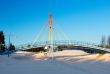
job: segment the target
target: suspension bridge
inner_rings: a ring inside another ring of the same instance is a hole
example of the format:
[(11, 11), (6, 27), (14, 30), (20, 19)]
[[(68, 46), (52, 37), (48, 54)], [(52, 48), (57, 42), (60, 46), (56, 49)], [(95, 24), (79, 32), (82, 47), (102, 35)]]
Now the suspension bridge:
[[(67, 38), (64, 32), (58, 30), (58, 27), (56, 27), (56, 24), (54, 25), (53, 26), (52, 15), (51, 13), (49, 16), (49, 23), (48, 24), (50, 25), (44, 25), (44, 26), (41, 30), (39, 34), (38, 34), (36, 39), (35, 39), (33, 43), (25, 44), (17, 46), (17, 48), (15, 49), (21, 50), (25, 50), (33, 48), (44, 47), (45, 49), (46, 46), (50, 46), (49, 51), (53, 52), (53, 50), (59, 46), (67, 46), (76, 47), (77, 46), (78, 47), (92, 49), (101, 50), (106, 52), (110, 52), (110, 49), (99, 47), (99, 45), (94, 43), (83, 42), (79, 41), (71, 40), (66, 40)], [(59, 31), (57, 33), (58, 33), (59, 33), (60, 39), (58, 40), (57, 41), (58, 37), (58, 36), (57, 37), (55, 36), (57, 35), (59, 34), (56, 34), (55, 30), (56, 31)], [(46, 37), (44, 38), (48, 37), (48, 39), (46, 41), (41, 39), (42, 37)], [(47, 32), (49, 33), (44, 33)], [(56, 40), (55, 39), (55, 38), (56, 37)]]
[[(97, 44), (85, 42), (83, 42), (72, 40), (68, 37), (67, 36), (62, 30), (58, 23), (56, 23), (56, 22), (53, 18), (51, 8), (50, 11), (48, 23), (45, 24), (41, 29), (37, 35), (35, 39), (32, 43), (20, 45), (15, 48), (18, 50), (25, 50), (33, 48), (43, 47), (46, 48), (44, 47), (49, 46), (49, 49), (48, 50), (52, 52), (53, 52), (54, 48), (58, 47), (59, 46), (70, 46), (75, 47), (76, 46), (84, 48), (84, 47), (90, 49), (95, 49), (102, 50), (108, 52), (110, 52), (110, 50), (106, 48), (99, 47), (99, 45)], [(52, 3), (54, 2), (50, 1), (48, 2), (50, 2), (50, 6), (52, 7)]]

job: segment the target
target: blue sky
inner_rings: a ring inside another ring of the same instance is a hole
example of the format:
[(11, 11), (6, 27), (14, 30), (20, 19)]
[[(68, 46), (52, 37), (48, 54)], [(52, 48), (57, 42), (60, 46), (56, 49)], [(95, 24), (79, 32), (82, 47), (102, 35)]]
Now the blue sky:
[(66, 34), (69, 39), (79, 41), (90, 42), (95, 43), (99, 43), (102, 35), (105, 35), (106, 37), (110, 35), (110, 1), (108, 0), (0, 0), (0, 30), (2, 30), (5, 32), (6, 38), (6, 39), (8, 38), (8, 34), (11, 33), (11, 41), (16, 45), (22, 44), (29, 43), (33, 42), (36, 36), (39, 32), (42, 27), (45, 23), (48, 23), (48, 17), (50, 10), (52, 13), (54, 21), (53, 19), (53, 21), (57, 22), (57, 23), (61, 28), (65, 34)]

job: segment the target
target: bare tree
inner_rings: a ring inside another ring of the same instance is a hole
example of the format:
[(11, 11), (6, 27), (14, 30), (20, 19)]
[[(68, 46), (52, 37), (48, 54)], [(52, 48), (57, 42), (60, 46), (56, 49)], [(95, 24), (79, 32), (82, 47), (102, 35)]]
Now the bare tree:
[(109, 35), (107, 42), (107, 48), (110, 48), (110, 37)]
[(107, 46), (106, 45), (106, 41), (105, 36), (102, 36), (101, 42), (100, 46), (103, 47)]

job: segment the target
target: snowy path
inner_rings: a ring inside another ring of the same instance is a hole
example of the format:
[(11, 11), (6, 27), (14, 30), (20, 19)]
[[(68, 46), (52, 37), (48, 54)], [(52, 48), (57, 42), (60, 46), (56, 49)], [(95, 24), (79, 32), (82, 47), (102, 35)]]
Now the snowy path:
[(98, 61), (90, 60), (85, 61), (81, 62), (73, 61), (75, 62), (69, 61), (63, 61), (59, 60), (61, 61), (55, 60), (54, 61), (48, 60), (41, 60), (33, 59), (31, 55), (32, 54), (26, 55), (22, 55), (18, 56), (20, 55), (15, 56), (15, 53), (13, 57), (13, 54), (12, 56), (8, 58), (7, 56), (0, 56), (0, 74), (110, 74), (110, 63)]

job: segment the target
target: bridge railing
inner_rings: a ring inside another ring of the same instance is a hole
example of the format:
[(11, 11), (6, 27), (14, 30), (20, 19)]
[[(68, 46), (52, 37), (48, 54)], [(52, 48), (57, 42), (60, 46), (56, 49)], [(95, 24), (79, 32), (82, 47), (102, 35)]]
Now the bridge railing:
[[(93, 44), (81, 42), (70, 40), (59, 40), (61, 41), (56, 40), (54, 42), (53, 40), (53, 45), (57, 46), (60, 45), (73, 45), (86, 46), (95, 46), (97, 45)], [(38, 47), (42, 46), (49, 45), (49, 42), (47, 41), (39, 41), (41, 42), (37, 42), (32, 45), (31, 46), (32, 43), (25, 44), (17, 46), (17, 48), (22, 48), (25, 47), (23, 48), (27, 47), (26, 48), (30, 46), (31, 47)]]

